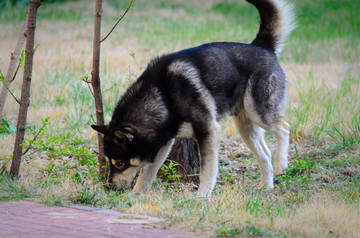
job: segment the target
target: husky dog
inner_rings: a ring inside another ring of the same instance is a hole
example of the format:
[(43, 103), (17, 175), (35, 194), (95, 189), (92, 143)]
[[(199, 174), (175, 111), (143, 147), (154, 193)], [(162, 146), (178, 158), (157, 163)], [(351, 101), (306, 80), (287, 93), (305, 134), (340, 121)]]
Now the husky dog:
[[(143, 73), (126, 92), (118, 102), (109, 125), (101, 126), (92, 125), (93, 129), (103, 134), (106, 158), (109, 164), (108, 183), (116, 189), (127, 188), (139, 169), (142, 169), (132, 192), (145, 193), (150, 189), (159, 169), (168, 155), (175, 138), (194, 138), (198, 145), (200, 157), (200, 184), (197, 196), (210, 196), (215, 185), (218, 172), (218, 153), (220, 129), (218, 122), (227, 115), (231, 115), (242, 138), (252, 152), (259, 163), (261, 175), (261, 185), (268, 189), (273, 189), (273, 175), (282, 173), (287, 167), (287, 158), (289, 139), (289, 125), (283, 120), (287, 98), (287, 77), (278, 62), (277, 55), (281, 50), (284, 40), (294, 27), (293, 6), (281, 0), (246, 0), (256, 7), (260, 15), (260, 29), (251, 44), (224, 42), (214, 42), (162, 56), (152, 60)], [(271, 154), (264, 140), (264, 130), (274, 132), (277, 138), (277, 148), (272, 167)]]

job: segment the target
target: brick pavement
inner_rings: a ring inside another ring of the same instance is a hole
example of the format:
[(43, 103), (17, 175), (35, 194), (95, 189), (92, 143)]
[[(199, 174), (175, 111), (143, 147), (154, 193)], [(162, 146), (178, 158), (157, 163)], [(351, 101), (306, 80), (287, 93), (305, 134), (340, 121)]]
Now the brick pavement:
[(27, 238), (58, 237), (84, 237), (88, 238), (95, 237), (137, 237), (135, 238), (155, 237), (159, 238), (166, 237), (182, 238), (191, 236), (178, 232), (168, 231), (152, 227), (150, 223), (158, 222), (154, 218), (135, 215), (131, 216), (113, 211), (80, 206), (66, 207), (53, 206), (49, 207), (32, 202), (24, 201), (4, 201), (0, 203), (0, 237), (23, 237)]

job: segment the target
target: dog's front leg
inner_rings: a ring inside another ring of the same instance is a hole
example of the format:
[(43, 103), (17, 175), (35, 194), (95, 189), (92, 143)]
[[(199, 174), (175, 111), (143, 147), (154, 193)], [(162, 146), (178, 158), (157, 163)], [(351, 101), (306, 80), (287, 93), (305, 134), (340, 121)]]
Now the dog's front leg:
[(154, 180), (159, 169), (160, 168), (167, 157), (169, 153), (174, 142), (174, 139), (171, 139), (165, 146), (160, 149), (155, 158), (153, 163), (150, 165), (142, 169), (140, 173), (139, 177), (133, 190), (132, 193), (141, 193), (143, 194), (148, 192)]
[(199, 146), (200, 154), (200, 185), (197, 194), (198, 197), (209, 197), (214, 189), (216, 183), (218, 172), (218, 158), (219, 136), (220, 127), (217, 122), (213, 124), (215, 124), (212, 128), (213, 130), (204, 138), (197, 138)]

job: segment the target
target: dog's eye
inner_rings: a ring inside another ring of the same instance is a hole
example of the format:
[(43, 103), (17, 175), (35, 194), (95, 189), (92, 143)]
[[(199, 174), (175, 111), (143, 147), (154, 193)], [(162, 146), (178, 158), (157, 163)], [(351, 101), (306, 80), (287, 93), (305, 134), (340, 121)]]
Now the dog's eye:
[(119, 167), (123, 166), (124, 162), (123, 164), (123, 161), (117, 161), (116, 164), (117, 167)]
[(125, 165), (123, 161), (122, 160), (118, 160), (116, 161), (115, 159), (111, 159), (112, 164), (117, 168), (119, 169), (123, 169), (121, 168)]

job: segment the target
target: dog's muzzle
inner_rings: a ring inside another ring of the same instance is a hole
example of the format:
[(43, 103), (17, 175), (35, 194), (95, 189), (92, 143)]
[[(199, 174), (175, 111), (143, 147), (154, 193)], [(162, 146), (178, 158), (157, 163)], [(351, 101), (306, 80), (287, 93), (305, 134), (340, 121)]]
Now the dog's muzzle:
[(120, 191), (125, 189), (129, 187), (130, 183), (131, 182), (125, 181), (121, 181), (121, 183), (116, 183), (118, 184), (112, 183), (108, 183), (104, 185), (105, 187), (106, 188), (110, 190), (116, 191)]

